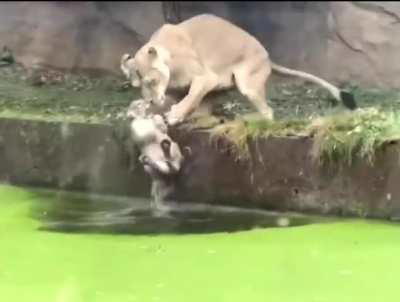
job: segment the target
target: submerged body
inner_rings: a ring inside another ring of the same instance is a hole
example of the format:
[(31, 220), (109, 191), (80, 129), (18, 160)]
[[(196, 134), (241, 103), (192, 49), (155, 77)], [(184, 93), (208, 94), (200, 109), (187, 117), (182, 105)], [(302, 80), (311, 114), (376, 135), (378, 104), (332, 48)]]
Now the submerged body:
[(221, 18), (211, 15), (206, 14), (193, 17), (177, 25), (165, 24), (152, 35), (149, 41), (135, 54), (134, 59), (127, 54), (121, 62), (121, 68), (129, 69), (129, 77), (134, 80), (136, 87), (141, 87), (143, 98), (156, 103), (164, 102), (167, 89), (189, 89), (188, 94), (167, 113), (167, 121), (172, 125), (181, 122), (198, 107), (203, 98), (212, 91), (236, 87), (256, 108), (266, 119), (273, 119), (273, 111), (268, 105), (266, 99), (266, 83), (272, 70), (285, 74), (297, 76), (316, 83), (329, 90), (337, 100), (341, 100), (352, 110), (355, 106), (354, 100), (348, 95), (342, 93), (338, 88), (327, 82), (310, 74), (286, 68), (273, 63), (270, 59), (267, 51), (256, 38), (237, 26)]

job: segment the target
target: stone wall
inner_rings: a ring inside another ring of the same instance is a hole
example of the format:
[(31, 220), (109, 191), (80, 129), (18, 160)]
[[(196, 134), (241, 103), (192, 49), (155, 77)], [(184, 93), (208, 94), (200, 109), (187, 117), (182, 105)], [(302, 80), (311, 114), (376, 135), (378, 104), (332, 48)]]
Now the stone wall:
[(52, 2), (0, 2), (0, 44), (10, 47), (18, 60), (29, 67), (36, 64), (68, 69), (79, 69), (110, 70), (119, 73), (119, 60), (121, 55), (126, 52), (135, 52), (149, 34), (162, 24), (163, 20), (159, 2), (72, 2), (57, 1)]
[[(299, 68), (319, 75), (337, 83), (352, 81), (363, 86), (387, 88), (391, 87), (400, 88), (400, 63), (396, 63), (400, 48), (400, 4), (396, 2), (259, 2), (248, 1), (230, 2), (183, 2), (178, 2), (181, 20), (197, 14), (209, 12), (231, 20), (259, 38), (268, 50), (275, 61), (293, 68)], [(162, 2), (4, 2), (0, 3), (0, 46), (7, 45), (13, 50), (18, 59), (27, 65), (43, 64), (70, 69), (104, 69), (118, 72), (119, 56), (126, 51), (135, 52), (158, 27), (164, 23), (165, 14)]]

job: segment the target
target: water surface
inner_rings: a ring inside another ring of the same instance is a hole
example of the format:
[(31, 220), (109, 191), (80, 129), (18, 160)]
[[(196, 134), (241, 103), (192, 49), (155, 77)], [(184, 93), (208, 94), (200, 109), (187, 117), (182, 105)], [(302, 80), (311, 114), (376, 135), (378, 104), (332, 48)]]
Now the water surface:
[[(40, 193), (8, 186), (0, 186), (0, 291), (2, 301), (20, 302), (45, 301), (81, 302), (126, 301), (228, 301), (336, 301), (388, 301), (397, 299), (397, 278), (400, 267), (400, 230), (399, 225), (381, 222), (360, 220), (288, 219), (294, 222), (294, 227), (277, 227), (276, 218), (269, 215), (248, 215), (242, 227), (233, 227), (223, 230), (222, 225), (214, 222), (214, 227), (204, 231), (205, 227), (221, 216), (231, 227), (242, 220), (235, 215), (229, 216), (223, 210), (219, 211), (206, 223), (205, 210), (173, 215), (165, 226), (169, 226), (169, 231), (160, 232), (150, 227), (138, 229), (130, 219), (141, 216), (156, 222), (146, 209), (146, 200), (136, 201), (133, 205), (124, 199), (117, 199), (112, 207), (108, 198), (102, 199), (61, 194)], [(199, 222), (203, 227), (193, 222), (187, 226), (178, 223), (186, 222), (191, 219)], [(260, 223), (259, 227), (254, 229), (254, 222)]]

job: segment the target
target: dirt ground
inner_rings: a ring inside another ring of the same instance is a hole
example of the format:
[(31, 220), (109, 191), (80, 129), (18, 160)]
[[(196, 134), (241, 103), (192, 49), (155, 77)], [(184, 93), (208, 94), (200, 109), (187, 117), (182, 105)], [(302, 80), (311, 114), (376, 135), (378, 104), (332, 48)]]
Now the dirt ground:
[[(15, 62), (4, 62), (0, 61), (0, 117), (20, 117), (37, 118), (53, 120), (70, 120), (90, 123), (95, 122), (104, 122), (111, 119), (122, 118), (128, 105), (133, 100), (139, 98), (139, 91), (129, 86), (122, 75), (100, 75), (94, 76), (87, 73), (71, 73), (47, 68), (27, 69)], [(277, 119), (301, 119), (321, 115), (340, 110), (345, 110), (342, 105), (334, 102), (326, 91), (315, 85), (278, 76), (273, 76), (268, 84), (268, 97)], [(362, 89), (354, 85), (340, 86), (353, 92), (360, 107), (374, 106), (386, 109), (400, 109), (400, 91), (384, 91), (376, 89)], [(214, 102), (214, 113), (229, 116), (256, 111), (234, 90), (216, 96)]]

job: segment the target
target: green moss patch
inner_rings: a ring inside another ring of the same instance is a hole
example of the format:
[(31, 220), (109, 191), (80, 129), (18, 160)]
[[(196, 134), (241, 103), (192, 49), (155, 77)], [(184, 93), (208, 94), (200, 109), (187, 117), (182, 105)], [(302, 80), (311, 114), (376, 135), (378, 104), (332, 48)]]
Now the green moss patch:
[[(288, 302), (299, 301), (349, 302), (357, 301), (370, 302), (395, 300), (400, 259), (395, 256), (400, 252), (399, 226), (391, 223), (348, 219), (330, 223), (319, 223), (289, 228), (257, 229), (245, 232), (196, 235), (184, 235), (136, 236), (125, 235), (52, 233), (38, 230), (41, 224), (30, 216), (32, 206), (42, 204), (43, 200), (22, 189), (0, 186), (0, 216), (3, 226), (0, 230), (1, 247), (0, 256), (2, 276), (0, 286), (3, 301), (23, 302), (40, 301), (90, 302), (131, 301), (163, 301), (167, 302), (206, 301), (251, 301), (255, 302), (274, 301)], [(93, 200), (94, 208), (98, 204)]]
[(83, 73), (77, 74), (44, 69), (36, 70), (28, 70), (16, 64), (0, 67), (0, 117), (28, 117), (45, 120), (56, 120), (60, 119), (83, 122), (106, 122), (124, 113), (132, 100), (138, 98), (138, 91), (126, 85), (123, 77), (110, 74), (93, 77)]

